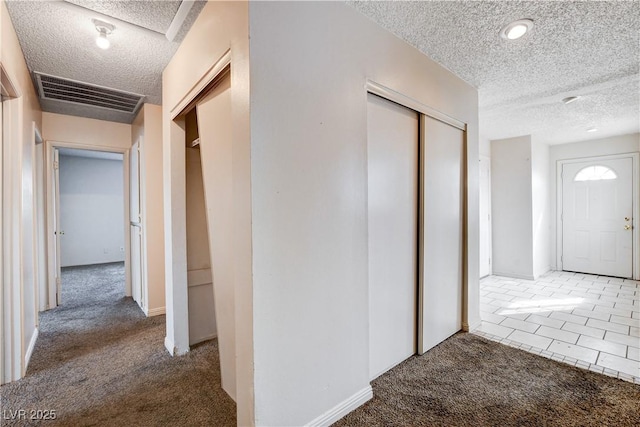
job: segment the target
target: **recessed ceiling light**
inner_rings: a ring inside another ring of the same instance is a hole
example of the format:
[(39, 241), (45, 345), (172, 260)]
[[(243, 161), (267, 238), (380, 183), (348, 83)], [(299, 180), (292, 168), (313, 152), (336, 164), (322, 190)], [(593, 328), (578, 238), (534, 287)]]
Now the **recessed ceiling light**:
[(587, 132), (594, 133), (592, 132), (597, 132), (598, 130), (598, 129), (594, 127), (590, 127), (592, 128), (587, 129)]
[(110, 42), (107, 38), (107, 35), (111, 34), (115, 29), (114, 25), (104, 21), (97, 19), (93, 19), (92, 21), (95, 27), (99, 34), (96, 40), (96, 45), (102, 49), (108, 49), (110, 46)]
[(500, 32), (501, 37), (505, 39), (512, 40), (517, 39), (521, 37), (530, 30), (533, 26), (533, 21), (529, 19), (522, 19), (513, 22), (504, 27)]
[(569, 104), (581, 98), (580, 96), (569, 96), (571, 97), (567, 97), (561, 100), (565, 104)]

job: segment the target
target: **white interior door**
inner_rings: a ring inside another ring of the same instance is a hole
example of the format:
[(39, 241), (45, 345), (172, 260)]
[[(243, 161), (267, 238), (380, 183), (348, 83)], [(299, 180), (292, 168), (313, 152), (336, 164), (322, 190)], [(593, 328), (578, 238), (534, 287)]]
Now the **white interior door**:
[(54, 162), (52, 171), (53, 173), (53, 181), (54, 185), (53, 192), (53, 204), (54, 226), (55, 227), (54, 234), (55, 238), (54, 249), (55, 250), (54, 257), (56, 306), (62, 304), (61, 297), (61, 238), (64, 233), (61, 229), (60, 212), (60, 187), (59, 164), (59, 152), (57, 148), (53, 148), (53, 155)]
[(419, 344), (419, 352), (423, 353), (462, 329), (462, 321), (463, 237), (463, 188), (464, 168), (463, 163), (464, 131), (427, 116), (422, 116), (423, 196), (422, 202), (423, 218), (423, 267), (421, 281), (422, 292), (421, 297), (422, 331)]
[(200, 150), (209, 238), (209, 244), (213, 282), (216, 324), (220, 356), (222, 383), (223, 388), (234, 400), (236, 395), (235, 354), (235, 309), (234, 260), (233, 256), (234, 248), (233, 189), (231, 107), (231, 79), (228, 74), (196, 107), (200, 144)]
[(479, 276), (483, 277), (491, 274), (491, 195), (490, 190), (491, 186), (490, 175), (490, 158), (481, 156), (479, 160), (479, 239), (480, 243), (479, 252), (480, 256), (479, 265)]
[(146, 304), (143, 298), (142, 262), (143, 258), (142, 249), (142, 221), (140, 207), (141, 206), (140, 199), (141, 194), (140, 189), (140, 159), (139, 150), (140, 144), (137, 140), (131, 147), (130, 156), (130, 193), (129, 191), (130, 201), (129, 205), (130, 211), (130, 224), (131, 264), (131, 274), (132, 296), (139, 306), (144, 310)]
[(565, 163), (562, 168), (562, 270), (610, 276), (631, 278), (633, 266), (633, 217), (633, 159), (629, 158), (595, 160), (576, 163)]
[(370, 378), (373, 379), (409, 357), (416, 353), (417, 325), (417, 245), (418, 241), (419, 121), (418, 113), (374, 95), (368, 94), (368, 217), (370, 350)]

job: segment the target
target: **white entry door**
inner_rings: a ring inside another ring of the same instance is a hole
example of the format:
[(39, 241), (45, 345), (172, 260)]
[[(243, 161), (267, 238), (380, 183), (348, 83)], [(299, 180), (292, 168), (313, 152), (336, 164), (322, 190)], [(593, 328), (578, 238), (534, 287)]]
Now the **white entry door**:
[(587, 161), (576, 163), (565, 163), (562, 168), (562, 270), (610, 276), (632, 278), (633, 248), (632, 218), (633, 204), (633, 160), (629, 158)]
[(416, 112), (376, 96), (368, 94), (368, 216), (370, 344), (370, 379), (374, 378), (416, 353), (417, 323), (417, 265), (419, 148), (419, 118)]

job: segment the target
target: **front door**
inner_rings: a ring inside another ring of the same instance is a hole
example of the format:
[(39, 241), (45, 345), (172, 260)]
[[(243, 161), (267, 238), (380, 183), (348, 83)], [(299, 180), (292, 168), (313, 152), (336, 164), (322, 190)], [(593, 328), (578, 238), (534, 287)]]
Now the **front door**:
[(610, 276), (632, 278), (633, 248), (632, 217), (633, 197), (632, 186), (633, 166), (632, 157), (618, 159), (596, 160), (564, 164), (562, 168), (562, 262), (563, 270)]

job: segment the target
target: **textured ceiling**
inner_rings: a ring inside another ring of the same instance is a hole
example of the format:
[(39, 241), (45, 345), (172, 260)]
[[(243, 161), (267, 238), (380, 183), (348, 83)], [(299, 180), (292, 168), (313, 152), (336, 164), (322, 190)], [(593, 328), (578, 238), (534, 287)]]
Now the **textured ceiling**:
[[(116, 89), (146, 95), (144, 103), (161, 104), (161, 74), (206, 2), (200, 0), (194, 4), (173, 42), (169, 41), (164, 34), (171, 23), (180, 5), (181, 1), (22, 1), (8, 0), (7, 6), (24, 54), (29, 70)], [(134, 119), (133, 115), (99, 108), (76, 105), (59, 101), (41, 100), (41, 106), (44, 111), (129, 123)], [(115, 31), (108, 36), (112, 46), (106, 50), (99, 49), (95, 43), (97, 32), (92, 22), (95, 17), (116, 25)]]
[(139, 1), (103, 0), (99, 1), (77, 0), (66, 0), (66, 1), (93, 11), (158, 32), (164, 34), (169, 27), (182, 1), (154, 1), (151, 9), (148, 1)]
[[(362, 13), (416, 47), (478, 89), (480, 104), (480, 132), (483, 137), (494, 139), (531, 134), (535, 139), (552, 144), (583, 140), (639, 131), (640, 103), (639, 65), (640, 51), (640, 7), (637, 1), (473, 1), (359, 2), (348, 2)], [(177, 1), (99, 1), (71, 0), (64, 2), (8, 0), (7, 5), (30, 70), (145, 95), (145, 102), (161, 103), (161, 73), (204, 5), (201, 0), (194, 5), (174, 42), (169, 42), (164, 35), (181, 3)], [(42, 108), (46, 111), (131, 123), (132, 115), (52, 101), (42, 101)], [(515, 41), (500, 39), (499, 31), (506, 24), (521, 18), (533, 18), (535, 25), (531, 33)], [(106, 19), (117, 26), (110, 38), (113, 47), (103, 51), (95, 46), (96, 31), (91, 21), (92, 17)], [(579, 101), (564, 106), (559, 100), (570, 95), (583, 96)], [(595, 126), (600, 131), (586, 134), (586, 129)]]
[[(639, 76), (640, 44), (640, 3), (636, 1), (423, 1), (419, 2), (348, 2), (356, 9), (479, 89), (480, 117), (480, 134), (486, 138), (495, 139), (532, 134), (536, 140), (552, 144), (577, 141), (640, 131), (640, 93)], [(528, 17), (534, 21), (534, 29), (520, 40), (507, 41), (498, 36), (501, 28), (512, 21)], [(562, 104), (561, 99), (572, 95), (581, 95), (581, 99), (569, 105)], [(586, 133), (586, 128), (597, 127), (599, 132)]]

